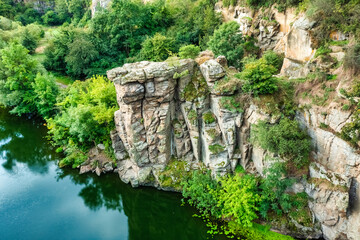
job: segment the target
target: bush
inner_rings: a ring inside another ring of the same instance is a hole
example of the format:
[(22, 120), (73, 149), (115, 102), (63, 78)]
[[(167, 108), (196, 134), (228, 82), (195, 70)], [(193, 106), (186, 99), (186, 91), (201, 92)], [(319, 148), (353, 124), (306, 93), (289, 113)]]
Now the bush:
[(244, 92), (251, 93), (255, 95), (264, 94), (271, 94), (278, 90), (278, 88), (276, 84), (277, 80), (273, 75), (278, 70), (273, 66), (268, 64), (264, 58), (257, 61), (248, 63), (245, 67), (244, 71), (240, 75), (245, 81), (245, 82), (242, 88)]
[(157, 61), (157, 62), (166, 60), (172, 53), (174, 50), (174, 40), (171, 38), (169, 38), (158, 33), (153, 36), (154, 37), (148, 38), (142, 43), (142, 48), (140, 52), (140, 55), (142, 59), (150, 60), (153, 61)]
[(260, 198), (257, 192), (257, 182), (254, 176), (248, 175), (238, 174), (231, 177), (221, 179), (221, 186), (220, 190), (216, 192), (216, 196), (218, 200), (217, 206), (221, 208), (221, 212), (223, 217), (232, 219), (236, 223), (244, 227), (252, 227), (254, 219), (258, 218), (257, 215), (258, 208), (257, 206), (260, 200)]
[(186, 59), (188, 58), (195, 59), (198, 55), (200, 51), (200, 47), (196, 46), (191, 44), (192, 45), (187, 45), (180, 48), (179, 51), (179, 57), (182, 59)]
[(210, 39), (208, 43), (208, 47), (213, 51), (215, 55), (220, 56), (218, 55), (223, 55), (227, 58), (229, 65), (239, 68), (241, 67), (241, 59), (243, 58), (244, 52), (243, 45), (245, 41), (244, 40), (241, 33), (239, 31), (239, 25), (235, 22), (227, 22), (229, 23), (224, 23), (218, 28), (220, 29), (215, 30), (214, 35)]
[(285, 164), (280, 162), (275, 162), (270, 168), (265, 171), (265, 178), (262, 179), (260, 187), (261, 191), (261, 198), (260, 211), (261, 215), (265, 218), (270, 210), (274, 211), (280, 216), (283, 212), (287, 212), (291, 209), (292, 205), (290, 195), (285, 192), (288, 188), (292, 186), (293, 180), (286, 177), (286, 168)]
[(30, 33), (28, 29), (26, 29), (23, 34), (22, 38), (21, 43), (26, 49), (28, 49), (30, 54), (34, 53), (36, 48), (37, 48), (37, 40), (35, 36), (31, 34)]
[(78, 149), (85, 152), (97, 143), (109, 141), (109, 133), (114, 127), (113, 115), (117, 107), (116, 96), (115, 90), (113, 84), (105, 78), (101, 76), (96, 76), (84, 82), (77, 81), (67, 88), (64, 93), (60, 96), (57, 104), (59, 108), (59, 113), (54, 117), (47, 120), (49, 132), (55, 145), (64, 146), (65, 152), (69, 154)]
[(346, 124), (345, 125), (342, 129), (341, 132), (341, 137), (345, 140), (350, 142), (354, 147), (359, 148), (360, 134), (360, 130), (359, 132), (360, 126), (360, 109), (358, 106), (357, 109), (353, 114), (352, 119), (352, 121)]
[(219, 185), (215, 179), (214, 181), (211, 177), (210, 172), (206, 172), (205, 174), (198, 170), (193, 172), (192, 177), (188, 180), (182, 183), (183, 187), (182, 193), (184, 198), (187, 198), (190, 205), (196, 207), (200, 212), (206, 216), (210, 217), (210, 215), (216, 217), (220, 217), (220, 210), (217, 206), (217, 200), (213, 194), (213, 191), (217, 191)]
[(259, 146), (264, 149), (277, 154), (288, 159), (299, 168), (305, 166), (309, 161), (309, 156), (311, 148), (311, 143), (309, 137), (305, 131), (299, 127), (298, 121), (290, 120), (287, 118), (282, 118), (278, 124), (272, 125), (268, 124), (264, 121), (260, 121), (257, 125), (253, 125), (252, 132), (252, 141)]
[(279, 72), (281, 69), (283, 62), (284, 57), (283, 56), (278, 54), (271, 50), (265, 52), (262, 58), (264, 58), (267, 64), (272, 66), (276, 68), (277, 69), (276, 73), (280, 73)]
[(207, 124), (210, 124), (215, 122), (216, 120), (214, 114), (211, 112), (208, 112), (204, 113), (202, 117), (204, 122)]
[(43, 23), (50, 26), (60, 25), (62, 23), (58, 17), (57, 13), (51, 10), (47, 11), (42, 17)]
[(353, 71), (353, 73), (357, 74), (360, 73), (360, 43), (356, 43), (356, 44), (348, 48), (348, 49), (346, 52), (344, 59), (344, 68)]

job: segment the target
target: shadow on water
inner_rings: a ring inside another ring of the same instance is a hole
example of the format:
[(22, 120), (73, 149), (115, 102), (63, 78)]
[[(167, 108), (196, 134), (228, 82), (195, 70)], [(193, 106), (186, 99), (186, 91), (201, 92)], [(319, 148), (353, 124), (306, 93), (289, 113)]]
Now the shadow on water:
[(53, 153), (50, 145), (45, 143), (43, 139), (47, 130), (35, 120), (29, 120), (14, 116), (9, 114), (7, 110), (0, 108), (0, 158), (6, 161), (2, 165), (7, 171), (12, 172), (16, 169), (16, 163), (25, 163), (33, 173), (44, 174), (48, 172), (48, 163), (53, 157)]
[(93, 211), (97, 211), (102, 208), (124, 212), (128, 219), (128, 223), (129, 239), (133, 240), (154, 239), (197, 239), (199, 240), (208, 238), (206, 225), (199, 219), (191, 216), (196, 213), (195, 210), (189, 207), (181, 207), (181, 194), (158, 191), (152, 188), (133, 188), (129, 185), (122, 183), (116, 174), (110, 174), (99, 177), (91, 174), (85, 175), (80, 175), (69, 169), (63, 169), (58, 174), (58, 182), (65, 178), (69, 177), (73, 183), (83, 186), (78, 195), (83, 199), (85, 205)]
[(196, 213), (194, 209), (188, 206), (181, 207), (181, 194), (158, 191), (152, 188), (133, 188), (129, 185), (122, 183), (116, 174), (109, 174), (99, 177), (94, 174), (79, 175), (78, 170), (66, 169), (60, 169), (55, 166), (58, 157), (53, 151), (50, 144), (45, 140), (46, 128), (36, 120), (20, 118), (9, 114), (6, 110), (0, 108), (0, 228), (4, 239), (102, 239), (159, 240), (164, 239), (191, 240), (197, 240), (208, 239), (206, 225), (199, 219), (191, 216)]

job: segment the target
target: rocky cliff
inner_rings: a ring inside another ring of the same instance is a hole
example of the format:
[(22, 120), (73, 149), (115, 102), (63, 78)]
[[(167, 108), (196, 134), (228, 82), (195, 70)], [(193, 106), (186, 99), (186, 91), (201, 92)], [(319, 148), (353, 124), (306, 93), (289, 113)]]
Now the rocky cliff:
[[(275, 123), (280, 118), (275, 114), (269, 113), (259, 103), (243, 95), (232, 92), (221, 93), (218, 88), (232, 79), (236, 69), (227, 66), (225, 57), (212, 58), (209, 54), (201, 61), (171, 59), (163, 63), (143, 62), (130, 64), (108, 71), (108, 77), (115, 84), (119, 109), (115, 114), (116, 131), (111, 132), (117, 163), (117, 172), (122, 180), (135, 186), (149, 185), (164, 189), (177, 186), (179, 177), (175, 174), (167, 174), (172, 167), (182, 174), (188, 174), (192, 170), (205, 167), (211, 170), (214, 175), (221, 175), (233, 171), (237, 165), (241, 165), (246, 171), (260, 175), (271, 163), (265, 160), (268, 153), (260, 148), (252, 145), (249, 140), (252, 125), (263, 119)], [(339, 133), (346, 123), (352, 121), (352, 112), (341, 108), (340, 100), (318, 106), (310, 106), (306, 101), (299, 98), (302, 93), (316, 91), (316, 86), (306, 88), (305, 84), (303, 89), (297, 89), (298, 107), (296, 118), (311, 136), (313, 150), (311, 155), (312, 161), (307, 173), (309, 181), (300, 178), (291, 191), (298, 192), (304, 191), (310, 196), (309, 205), (313, 220), (319, 224), (321, 231), (314, 227), (307, 227), (295, 222), (292, 230), (277, 227), (278, 230), (300, 237), (317, 238), (322, 235), (326, 239), (360, 239), (360, 206), (359, 202), (360, 156), (357, 150), (339, 137)], [(315, 51), (312, 47), (311, 33), (314, 23), (303, 16), (296, 16), (291, 9), (284, 13), (280, 13), (271, 8), (268, 12), (257, 12), (241, 7), (226, 9), (218, 5), (218, 10), (231, 20), (235, 20), (240, 23), (242, 32), (257, 37), (259, 46), (264, 50), (273, 49), (284, 54), (285, 58), (281, 72), (282, 76), (290, 79), (304, 77), (318, 69), (331, 73), (336, 71), (335, 62), (326, 63), (319, 58), (315, 58)], [(336, 90), (345, 85), (347, 80), (339, 75), (338, 79), (329, 84)], [(332, 56), (338, 60), (343, 59), (344, 48), (332, 47)], [(341, 94), (335, 90), (331, 96), (335, 99), (341, 99)], [(268, 14), (266, 19), (260, 14)]]

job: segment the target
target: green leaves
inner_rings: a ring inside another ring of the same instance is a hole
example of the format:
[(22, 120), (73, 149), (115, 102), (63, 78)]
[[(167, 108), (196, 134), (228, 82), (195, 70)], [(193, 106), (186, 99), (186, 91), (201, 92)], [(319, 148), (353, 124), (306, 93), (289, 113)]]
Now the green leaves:
[[(79, 149), (85, 152), (96, 143), (109, 142), (109, 133), (114, 127), (114, 122), (113, 117), (117, 106), (115, 89), (112, 83), (103, 76), (96, 76), (84, 82), (77, 81), (66, 89), (59, 97), (57, 105), (60, 111), (54, 118), (47, 120), (49, 131), (55, 144), (60, 146), (64, 146), (65, 152), (70, 156)], [(69, 159), (74, 159), (70, 157)]]
[(218, 200), (217, 206), (222, 208), (222, 213), (224, 217), (233, 219), (237, 223), (242, 226), (247, 227), (251, 227), (254, 219), (258, 218), (257, 213), (258, 208), (257, 206), (260, 201), (260, 197), (257, 193), (257, 184), (256, 180), (253, 176), (249, 175), (238, 174), (231, 177), (221, 179), (221, 184), (222, 188), (216, 193)]
[(150, 60), (153, 61), (157, 61), (157, 62), (166, 60), (172, 53), (175, 49), (174, 48), (174, 40), (171, 38), (169, 38), (158, 33), (153, 36), (154, 37), (148, 38), (142, 43), (142, 48), (140, 52), (140, 55), (142, 59)]
[(255, 95), (264, 94), (271, 94), (278, 90), (276, 83), (277, 79), (272, 75), (278, 71), (274, 66), (268, 64), (264, 58), (251, 62), (245, 65), (245, 70), (241, 73), (241, 77), (246, 81), (241, 89), (245, 92), (250, 92)]
[(295, 121), (287, 118), (284, 118), (280, 120), (279, 124), (271, 125), (261, 120), (257, 125), (253, 125), (252, 132), (252, 141), (257, 144), (262, 148), (271, 152), (279, 154), (279, 155), (288, 159), (295, 165), (299, 168), (305, 166), (309, 161), (309, 155), (311, 148), (311, 143), (309, 137), (305, 131), (300, 128), (299, 124)]
[(234, 21), (232, 22), (224, 23), (218, 28), (220, 29), (215, 30), (214, 35), (210, 39), (208, 43), (208, 47), (213, 51), (215, 55), (223, 55), (227, 58), (229, 65), (239, 68), (241, 67), (241, 59), (243, 58), (244, 52), (243, 45), (245, 42), (242, 35), (239, 31), (239, 25)]

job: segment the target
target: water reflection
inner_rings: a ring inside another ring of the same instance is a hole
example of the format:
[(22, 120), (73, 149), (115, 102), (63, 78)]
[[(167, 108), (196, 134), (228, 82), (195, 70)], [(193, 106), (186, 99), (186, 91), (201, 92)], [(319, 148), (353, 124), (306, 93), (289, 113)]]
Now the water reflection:
[(83, 199), (85, 205), (94, 212), (104, 207), (108, 210), (115, 210), (121, 212), (123, 211), (128, 218), (128, 227), (129, 239), (133, 240), (154, 239), (207, 239), (206, 228), (200, 219), (191, 217), (196, 212), (188, 207), (181, 207), (181, 198), (180, 194), (162, 192), (149, 188), (139, 188), (135, 189), (128, 185), (122, 183), (115, 174), (106, 175), (99, 178), (95, 175), (80, 175), (70, 170), (63, 170), (58, 176), (59, 181), (68, 177), (75, 183), (83, 186), (78, 195)]
[(3, 161), (2, 165), (8, 172), (14, 172), (16, 168), (16, 163), (25, 163), (32, 172), (40, 174), (44, 174), (48, 172), (48, 168), (47, 163), (52, 159), (50, 147), (43, 139), (45, 129), (40, 126), (34, 121), (25, 120), (11, 115), (4, 109), (0, 109), (0, 156)]
[(110, 174), (99, 177), (93, 174), (79, 175), (77, 170), (57, 168), (55, 161), (56, 157), (45, 140), (46, 128), (32, 120), (26, 120), (10, 115), (4, 110), (0, 110), (0, 219), (1, 239), (113, 239), (148, 240), (175, 239), (198, 240), (207, 239), (206, 226), (198, 219), (191, 216), (195, 213), (192, 208), (180, 206), (181, 202), (179, 194), (166, 193), (150, 188), (141, 188), (135, 189), (121, 182), (116, 174)]

